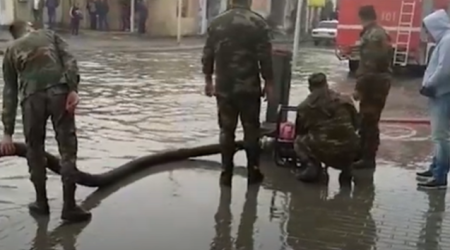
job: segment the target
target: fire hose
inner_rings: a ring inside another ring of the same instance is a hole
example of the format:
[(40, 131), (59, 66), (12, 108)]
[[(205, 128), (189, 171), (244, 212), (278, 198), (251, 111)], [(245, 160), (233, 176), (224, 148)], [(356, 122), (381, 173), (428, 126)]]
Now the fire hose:
[[(127, 177), (145, 169), (162, 164), (185, 160), (191, 158), (217, 154), (220, 153), (220, 144), (211, 144), (202, 146), (187, 148), (182, 148), (160, 152), (135, 159), (120, 166), (104, 173), (96, 174), (92, 174), (80, 171), (76, 177), (77, 184), (89, 187), (94, 187), (103, 188), (114, 184)], [(429, 121), (425, 119), (407, 119), (389, 118), (387, 119), (383, 119), (379, 122), (387, 124), (408, 124), (429, 125)], [(61, 168), (58, 157), (46, 152), (47, 168), (56, 174), (60, 174)], [(14, 156), (25, 158), (27, 149), (25, 143), (15, 143), (15, 152)], [(236, 141), (236, 151), (243, 149), (243, 141)], [(262, 139), (262, 147), (266, 148), (271, 141)], [(8, 157), (5, 155), (0, 155), (0, 157)]]
[[(96, 174), (91, 174), (81, 171), (80, 170), (76, 176), (76, 182), (80, 185), (90, 187), (104, 188), (116, 183), (125, 178), (138, 172), (151, 167), (171, 162), (179, 161), (191, 158), (216, 154), (220, 153), (220, 144), (211, 144), (202, 146), (187, 148), (183, 148), (165, 151), (160, 152), (135, 159), (120, 166), (104, 173)], [(61, 168), (59, 158), (51, 154), (46, 152), (47, 168), (56, 174), (60, 174)], [(27, 149), (25, 143), (15, 143), (15, 152), (14, 156), (25, 158)], [(243, 142), (239, 140), (236, 144), (236, 150), (240, 150), (243, 149)], [(0, 155), (0, 157), (8, 157), (5, 155)]]

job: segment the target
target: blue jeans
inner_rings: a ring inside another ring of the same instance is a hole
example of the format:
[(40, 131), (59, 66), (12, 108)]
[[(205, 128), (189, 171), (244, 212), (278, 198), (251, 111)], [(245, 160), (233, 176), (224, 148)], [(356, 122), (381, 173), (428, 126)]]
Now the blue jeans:
[(431, 126), (432, 139), (434, 144), (434, 151), (433, 164), (429, 167), (433, 168), (433, 173), (434, 177), (437, 181), (442, 183), (447, 181), (447, 177), (450, 167), (450, 94), (446, 94), (436, 98), (429, 99), (429, 107)]

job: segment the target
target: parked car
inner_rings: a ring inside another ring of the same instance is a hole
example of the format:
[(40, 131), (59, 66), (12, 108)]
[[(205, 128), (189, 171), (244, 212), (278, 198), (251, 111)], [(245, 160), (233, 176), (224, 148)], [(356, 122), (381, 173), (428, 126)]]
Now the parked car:
[(338, 21), (336, 20), (325, 20), (319, 22), (316, 28), (313, 29), (311, 35), (314, 42), (314, 45), (318, 45), (321, 43), (329, 43), (334, 42), (336, 37), (337, 31)]

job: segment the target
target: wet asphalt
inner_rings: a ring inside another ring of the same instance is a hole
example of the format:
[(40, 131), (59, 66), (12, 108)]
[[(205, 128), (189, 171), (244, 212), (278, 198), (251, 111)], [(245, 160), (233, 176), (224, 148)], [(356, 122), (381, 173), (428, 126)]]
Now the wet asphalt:
[[(28, 176), (25, 160), (16, 158), (0, 159), (0, 249), (10, 250), (33, 249), (39, 250), (146, 249), (170, 250), (229, 249), (362, 250), (368, 249), (433, 250), (450, 248), (446, 191), (425, 192), (416, 190), (415, 171), (426, 167), (431, 149), (428, 126), (414, 125), (385, 125), (381, 125), (382, 141), (376, 171), (357, 171), (357, 183), (352, 190), (340, 189), (337, 180), (337, 171), (330, 170), (330, 182), (327, 186), (305, 185), (295, 180), (288, 170), (274, 166), (269, 157), (264, 161), (262, 168), (267, 177), (262, 186), (247, 189), (245, 179), (245, 158), (242, 152), (236, 155), (238, 170), (233, 182), (233, 189), (221, 189), (218, 184), (219, 169), (218, 156), (210, 156), (188, 161), (159, 166), (132, 177), (110, 189), (98, 191), (80, 186), (76, 199), (93, 212), (93, 220), (88, 224), (63, 225), (59, 219), (62, 192), (59, 177), (49, 173), (48, 188), (52, 211), (51, 219), (35, 218), (29, 216), (26, 205), (34, 196)], [(78, 38), (69, 40), (80, 62), (83, 78), (80, 94), (82, 98), (77, 118), (79, 140), (79, 167), (85, 171), (99, 173), (121, 165), (134, 158), (162, 150), (217, 142), (218, 132), (214, 99), (203, 97), (198, 50), (192, 50), (197, 45), (180, 51), (148, 49), (143, 41), (125, 41), (119, 46), (109, 46), (111, 41), (88, 41)], [(307, 94), (305, 80), (310, 73), (321, 71), (327, 73), (333, 88), (350, 93), (355, 81), (347, 76), (347, 64), (337, 60), (332, 49), (304, 46), (300, 53), (299, 64), (293, 73), (290, 104), (297, 105)], [(395, 79), (383, 117), (426, 117), (426, 100), (417, 94), (420, 79), (402, 76)], [(48, 130), (47, 151), (57, 154), (53, 132)], [(16, 141), (23, 141), (20, 114), (18, 114)]]

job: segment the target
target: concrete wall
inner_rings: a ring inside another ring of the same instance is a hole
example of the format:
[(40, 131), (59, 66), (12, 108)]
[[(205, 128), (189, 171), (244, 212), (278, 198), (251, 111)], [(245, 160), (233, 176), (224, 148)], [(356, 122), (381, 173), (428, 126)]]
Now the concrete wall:
[(23, 0), (15, 0), (14, 3), (14, 15), (17, 19), (19, 16), (21, 20), (33, 21), (32, 14), (32, 0), (25, 1)]
[[(175, 36), (177, 33), (177, 0), (147, 0), (147, 5), (149, 9), (149, 16), (147, 22), (147, 31), (150, 35), (159, 36)], [(183, 1), (186, 6), (186, 16), (182, 18), (182, 35), (191, 35), (198, 34), (201, 21), (199, 14), (199, 0), (185, 0)], [(108, 17), (111, 31), (119, 31), (121, 27), (121, 19), (119, 1), (115, 0), (109, 0), (110, 10)], [(69, 14), (70, 4), (69, 0), (61, 1), (60, 11), (59, 11), (58, 20), (66, 26), (70, 23), (70, 19)], [(79, 5), (84, 14), (84, 18), (81, 23), (81, 28), (89, 28), (89, 17), (86, 8), (86, 0), (78, 0)]]
[(12, 0), (0, 0), (0, 25), (2, 26), (7, 25), (13, 21), (14, 19), (14, 4)]

